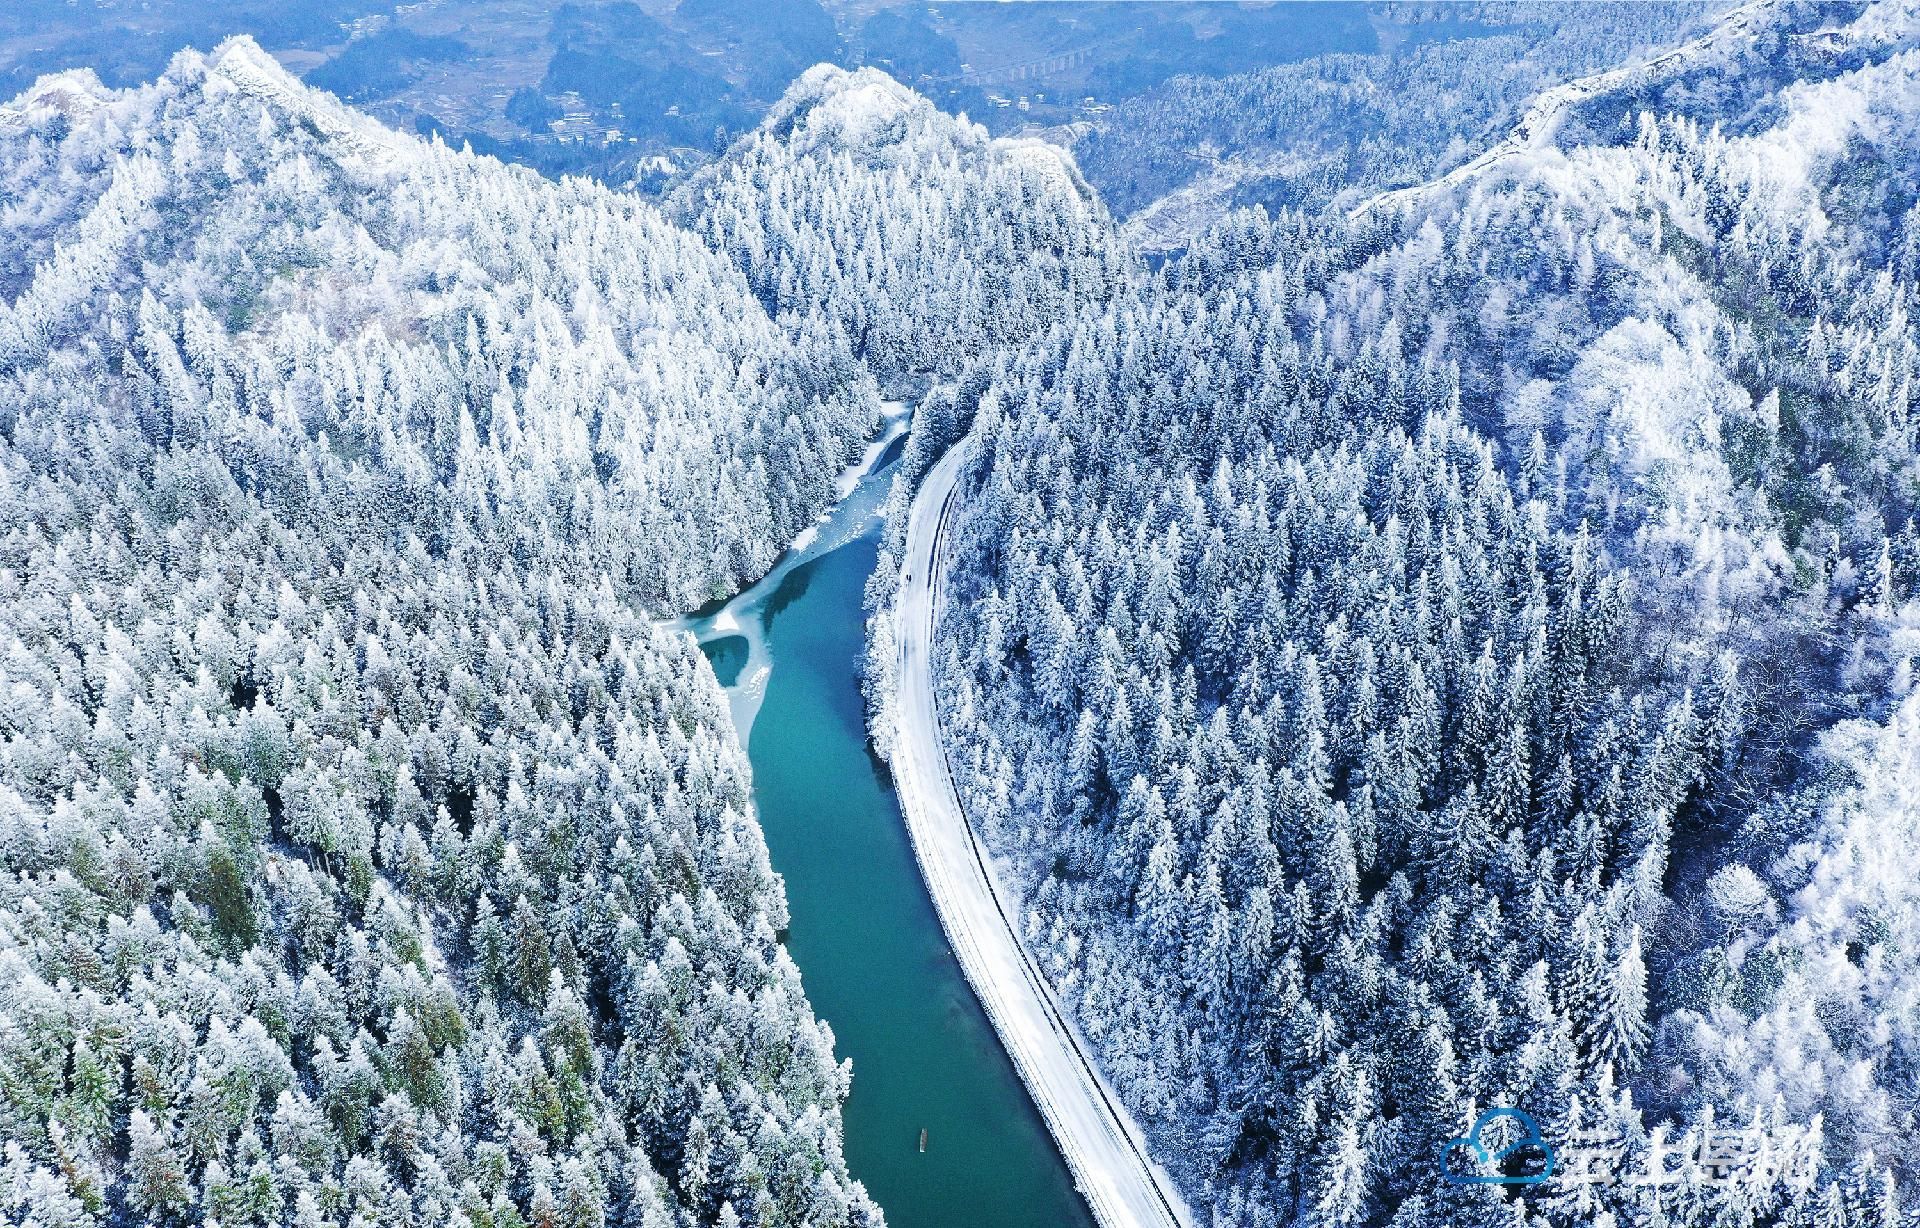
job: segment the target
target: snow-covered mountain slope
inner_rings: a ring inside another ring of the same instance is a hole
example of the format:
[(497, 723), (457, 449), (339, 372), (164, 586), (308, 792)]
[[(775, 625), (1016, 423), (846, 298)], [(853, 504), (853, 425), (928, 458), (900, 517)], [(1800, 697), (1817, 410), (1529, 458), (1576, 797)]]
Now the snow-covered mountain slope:
[(1755, 817), (1754, 849), (1782, 848), (1769, 864), (1724, 866), (1708, 883), (1701, 923), (1716, 932), (1700, 967), (1709, 988), (1699, 1004), (1665, 1020), (1663, 1046), (1677, 1057), (1666, 1092), (1732, 1105), (1778, 1099), (1799, 1119), (1822, 1115), (1827, 1135), (1842, 1154), (1873, 1155), (1905, 1175), (1920, 1169), (1920, 1083), (1910, 1057), (1920, 1040), (1920, 870), (1920, 699), (1909, 691), (1885, 722), (1855, 719), (1828, 731), (1821, 751), (1828, 773)]
[(156, 83), (116, 94), (79, 73), (43, 81), (0, 113), (0, 1136), (0, 1220), (14, 1224), (879, 1224), (879, 1214), (845, 1169), (838, 1116), (848, 1079), (780, 941), (786, 902), (751, 813), (745, 763), (711, 672), (686, 637), (656, 629), (650, 613), (691, 605), (752, 575), (823, 506), (876, 412), (872, 386), (841, 346), (789, 334), (769, 320), (738, 271), (637, 201), (577, 182), (557, 183), (383, 130), (294, 82), (248, 42), (182, 54)]
[(1736, 58), (1752, 55), (1761, 36), (1773, 34), (1780, 0), (1752, 0), (1721, 16), (1705, 34), (1669, 51), (1558, 85), (1540, 92), (1532, 99), (1506, 136), (1470, 160), (1430, 182), (1372, 197), (1359, 207), (1363, 211), (1395, 204), (1474, 181), (1498, 164), (1551, 144), (1575, 112), (1597, 100), (1618, 99), (1701, 71), (1723, 70)]
[(1126, 281), (1133, 266), (1103, 210), (1064, 151), (1037, 141), (992, 139), (980, 126), (949, 116), (875, 69), (846, 71), (823, 64), (801, 76), (755, 131), (688, 183), (674, 199), (676, 213), (743, 269), (770, 312), (808, 317), (848, 341), (884, 382), (953, 374), (969, 361), (1030, 337), (1111, 296)]
[[(1607, 527), (1610, 548), (1641, 575), (1647, 594), (1682, 605), (1692, 626), (1718, 627), (1802, 585), (1805, 567), (1860, 575), (1912, 512), (1914, 432), (1904, 410), (1920, 357), (1907, 313), (1915, 234), (1919, 22), (1899, 5), (1872, 6), (1845, 32), (1848, 59), (1798, 70), (1809, 29), (1829, 32), (1830, 11), (1765, 5), (1733, 12), (1718, 31), (1659, 63), (1562, 90), (1537, 109), (1542, 139), (1400, 200), (1402, 239), (1393, 250), (1331, 283), (1335, 315), (1366, 322), (1384, 284), (1418, 307), (1409, 342), (1442, 347), (1460, 363), (1466, 413), (1519, 460), (1541, 443), (1584, 494), (1585, 513)], [(1748, 101), (1737, 124), (1705, 128), (1683, 114), (1635, 108), (1676, 94), (1690, 111), (1715, 90)]]
[(1381, 45), (1377, 52), (1329, 54), (1220, 78), (1180, 75), (1066, 130), (1081, 164), (1142, 251), (1180, 251), (1235, 207), (1347, 208), (1386, 189), (1421, 184), (1465, 162), (1501, 139), (1541, 91), (1558, 83), (1645, 61), (1694, 36), (1726, 1), (1580, 5), (1528, 3), (1393, 7), (1373, 13)]
[[(1689, 119), (1729, 136), (1785, 138), (1841, 136), (1850, 121), (1846, 111), (1824, 112), (1806, 101), (1825, 90), (1829, 106), (1841, 98), (1876, 98), (1898, 108), (1901, 94), (1889, 81), (1873, 79), (1871, 70), (1901, 56), (1914, 42), (1915, 11), (1901, 0), (1882, 0), (1848, 7), (1787, 0), (1751, 0), (1722, 15), (1703, 35), (1663, 53), (1574, 80), (1536, 95), (1506, 136), (1485, 151), (1433, 181), (1367, 198), (1357, 212), (1415, 204), (1420, 198), (1487, 181), (1491, 173), (1508, 164), (1537, 162), (1542, 153), (1618, 143), (1644, 111), (1672, 120)], [(1783, 102), (1800, 117), (1792, 128), (1780, 124)]]
[[(286, 374), (300, 373), (289, 412), (345, 447), (366, 448), (391, 428), (395, 468), (471, 499), (498, 500), (531, 510), (573, 504), (621, 589), (660, 610), (688, 607), (750, 579), (831, 499), (831, 481), (876, 422), (876, 401), (843, 350), (818, 337), (791, 337), (766, 317), (739, 274), (641, 202), (573, 179), (562, 184), (386, 131), (297, 82), (244, 39), (204, 59), (189, 52), (156, 84), (115, 96), (74, 74), (44, 81), (0, 115), (5, 208), (0, 238), (15, 256), (5, 274), (10, 301), (0, 316), (0, 353), (21, 366), (55, 348), (98, 349), (106, 362), (135, 333), (142, 294), (175, 313), (196, 302), (211, 318), (245, 426), (261, 420)], [(389, 373), (368, 389), (369, 363)], [(398, 419), (376, 421), (383, 399)]]
[[(1911, 1156), (1874, 1142), (1899, 1135), (1908, 1086), (1894, 1041), (1831, 1036), (1849, 1085), (1776, 1103), (1759, 1052), (1818, 1054), (1814, 1039), (1777, 1046), (1795, 982), (1710, 923), (1729, 873), (1786, 912), (1792, 827), (1755, 820), (1828, 770), (1816, 733), (1842, 718), (1880, 720), (1911, 669), (1912, 645), (1889, 630), (1920, 588), (1913, 298), (1920, 289), (1920, 101), (1909, 7), (1768, 5), (1736, 14), (1691, 52), (1541, 101), (1534, 140), (1353, 219), (1238, 216), (1155, 279), (948, 394), (980, 458), (956, 506), (945, 617), (932, 663), (960, 795), (1024, 898), (1026, 934), (1117, 1088), (1197, 1207), (1235, 1223), (1423, 1224), (1664, 1222), (1885, 1224), (1910, 1197)], [(1663, 1130), (1697, 1148), (1724, 1122), (1759, 1123), (1787, 1156), (1817, 1155), (1816, 1172), (1756, 1171), (1673, 1204), (1629, 1183), (1502, 1193), (1440, 1180), (1446, 1144), (1492, 1104), (1528, 1110), (1552, 1138), (1613, 1132), (1636, 1167)], [(1905, 1034), (1904, 1001), (1874, 980), (1864, 994), (1830, 993), (1836, 1017)], [(1884, 963), (1920, 935), (1874, 929), (1857, 954)], [(1857, 1114), (1859, 1126), (1821, 1135), (1821, 1105)]]

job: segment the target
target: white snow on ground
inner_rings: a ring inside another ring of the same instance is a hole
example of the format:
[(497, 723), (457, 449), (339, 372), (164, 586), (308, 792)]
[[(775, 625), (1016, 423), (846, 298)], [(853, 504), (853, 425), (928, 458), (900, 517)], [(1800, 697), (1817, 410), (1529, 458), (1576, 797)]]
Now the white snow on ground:
[(1036, 138), (1009, 137), (996, 140), (996, 146), (1009, 162), (1021, 166), (1047, 182), (1058, 191), (1074, 193), (1084, 199), (1091, 199), (1092, 192), (1080, 174), (1070, 153), (1058, 145)]
[(1010, 920), (1018, 911), (978, 844), (952, 784), (939, 732), (930, 667), (941, 538), (947, 512), (970, 449), (965, 442), (951, 450), (926, 477), (912, 507), (897, 614), (899, 652), (897, 720), (891, 764), (915, 852), (950, 944), (1041, 1113), (1102, 1228), (1188, 1228), (1192, 1217), (1170, 1179), (1147, 1155), (1142, 1133), (1094, 1065), (1086, 1042), (1069, 1020)]
[(1164, 253), (1181, 249), (1232, 211), (1235, 194), (1248, 181), (1305, 173), (1317, 162), (1332, 162), (1331, 156), (1284, 153), (1238, 154), (1225, 158), (1211, 158), (1205, 172), (1145, 206), (1126, 220), (1122, 228), (1133, 250), (1144, 253)]
[(334, 144), (335, 157), (357, 156), (375, 167), (389, 166), (421, 147), (420, 143), (307, 88), (249, 36), (241, 35), (226, 39), (204, 61), (211, 93), (223, 84), (278, 109), (290, 117), (308, 122)]
[(896, 81), (877, 72), (856, 70), (839, 78), (841, 88), (831, 91), (815, 110), (814, 122), (837, 129), (846, 145), (858, 145), (920, 102), (918, 97)]

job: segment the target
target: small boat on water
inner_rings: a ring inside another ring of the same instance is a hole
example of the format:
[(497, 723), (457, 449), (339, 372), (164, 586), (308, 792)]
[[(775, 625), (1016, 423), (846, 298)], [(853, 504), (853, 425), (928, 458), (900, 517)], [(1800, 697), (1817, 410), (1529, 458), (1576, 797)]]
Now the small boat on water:
[(927, 1148), (928, 1134), (928, 1129), (923, 1127), (920, 1133), (919, 1144), (919, 1151), (924, 1154)]

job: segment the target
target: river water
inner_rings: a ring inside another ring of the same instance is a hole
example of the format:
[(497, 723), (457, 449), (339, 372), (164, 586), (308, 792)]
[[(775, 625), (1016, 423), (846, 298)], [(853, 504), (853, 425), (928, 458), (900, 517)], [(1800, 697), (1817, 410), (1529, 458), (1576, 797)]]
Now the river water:
[(878, 514), (903, 438), (895, 421), (843, 502), (767, 578), (715, 613), (688, 622), (728, 692), (752, 765), (754, 798), (774, 867), (784, 878), (791, 914), (789, 945), (815, 1009), (834, 1029), (837, 1054), (853, 1062), (853, 1085), (845, 1113), (847, 1161), (896, 1228), (1093, 1228), (1070, 1175), (947, 945), (920, 874), (887, 773), (868, 750), (857, 670), (864, 637), (862, 594), (877, 557)]

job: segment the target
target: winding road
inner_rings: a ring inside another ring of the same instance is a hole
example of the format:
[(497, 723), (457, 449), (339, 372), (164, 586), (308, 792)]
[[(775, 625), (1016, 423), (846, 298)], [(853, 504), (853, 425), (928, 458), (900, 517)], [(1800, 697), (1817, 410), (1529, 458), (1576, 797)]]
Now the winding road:
[(1692, 70), (1713, 56), (1752, 42), (1771, 11), (1778, 7), (1778, 0), (1752, 0), (1726, 11), (1704, 35), (1649, 59), (1612, 68), (1551, 87), (1537, 94), (1505, 137), (1475, 157), (1438, 178), (1415, 185), (1379, 193), (1356, 206), (1349, 215), (1359, 219), (1377, 208), (1411, 203), (1456, 187), (1506, 160), (1536, 152), (1550, 144), (1567, 113), (1580, 104), (1606, 93), (1633, 89)]
[(1000, 882), (964, 812), (951, 777), (939, 729), (931, 667), (943, 531), (971, 451), (970, 440), (953, 447), (927, 475), (911, 507), (903, 578), (895, 609), (899, 650), (897, 722), (891, 767), (916, 856), (955, 955), (1039, 1109), (1101, 1228), (1191, 1228), (1191, 1215), (1168, 1176), (1149, 1158), (1140, 1130), (1092, 1061), (1089, 1047), (1067, 1016), (1014, 925), (1019, 902)]

